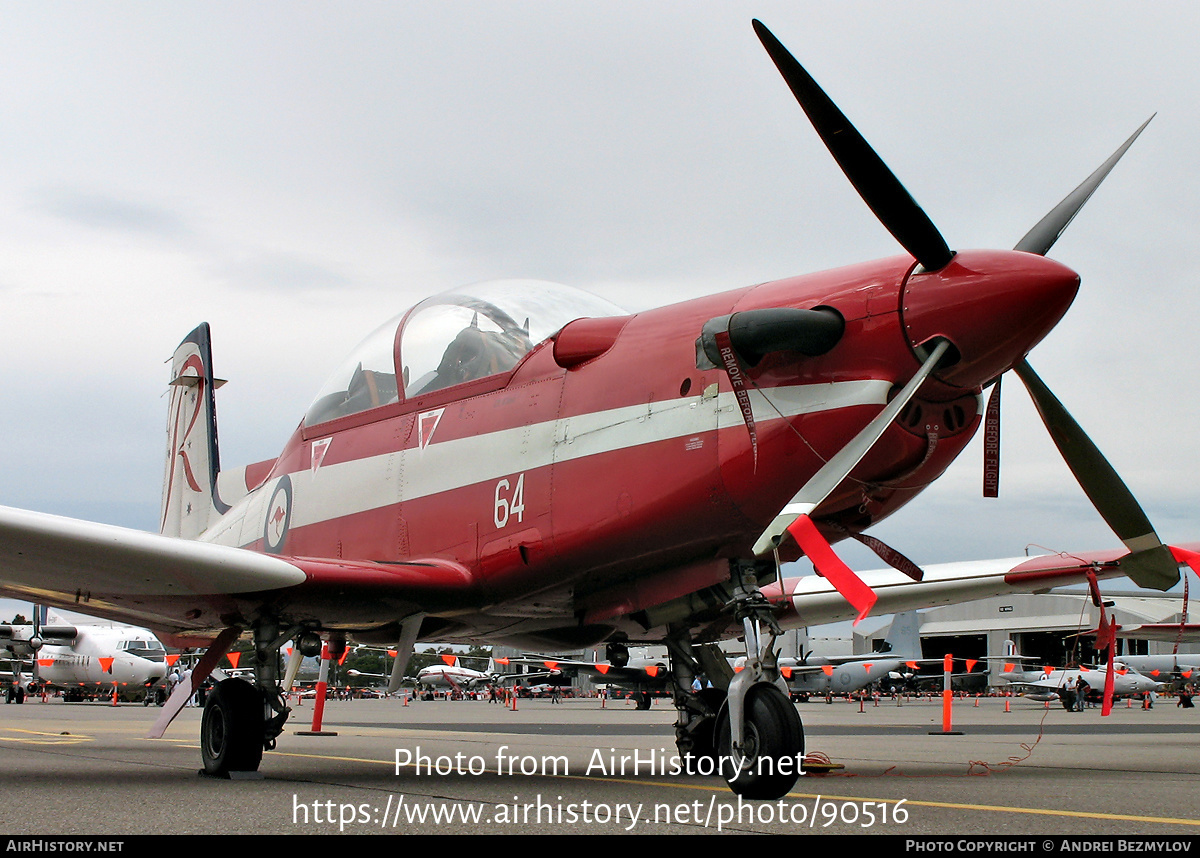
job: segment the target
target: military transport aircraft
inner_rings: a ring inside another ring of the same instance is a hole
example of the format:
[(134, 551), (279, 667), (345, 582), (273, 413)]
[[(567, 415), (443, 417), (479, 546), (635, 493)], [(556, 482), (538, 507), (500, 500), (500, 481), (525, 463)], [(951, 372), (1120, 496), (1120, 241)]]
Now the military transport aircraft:
[(889, 649), (868, 655), (840, 656), (825, 656), (809, 653), (799, 658), (780, 658), (776, 661), (792, 695), (799, 696), (852, 693), (898, 673), (915, 673), (923, 660), (919, 631), (922, 620), (915, 610), (895, 614), (885, 640)]
[(13, 683), (6, 692), (7, 702), (23, 702), (26, 691), (35, 692), (43, 685), (62, 690), (68, 700), (112, 693), (115, 687), (121, 694), (137, 689), (145, 690), (148, 700), (158, 697), (163, 691), (160, 685), (167, 672), (165, 648), (149, 630), (125, 625), (70, 622), (52, 614), (43, 622), (35, 608), (35, 621), (29, 624), (0, 624), (0, 652), (8, 652), (16, 665), (27, 659), (32, 667), (27, 677), (20, 668), (13, 671)]
[[(1167, 589), (1178, 580), (1178, 565), (1114, 470), (1030, 367), (1025, 355), (1057, 324), (1077, 293), (1079, 275), (1044, 255), (1132, 142), (1133, 136), (1010, 250), (954, 250), (844, 115), (765, 27), (755, 21), (757, 36), (856, 191), (906, 251), (892, 258), (742, 288), (632, 315), (594, 296), (537, 282), (491, 284), (432, 297), (378, 328), (324, 385), (277, 459), (233, 471), (219, 469), (209, 331), (202, 325), (179, 345), (173, 364), (161, 536), (10, 509), (0, 510), (0, 591), (151, 627), (172, 642), (213, 640), (190, 679), (197, 685), (244, 631), (253, 636), (255, 682), (224, 679), (207, 699), (201, 731), (202, 759), (210, 774), (257, 769), (289, 714), (279, 690), (278, 648), (294, 635), (301, 652), (316, 652), (322, 639), (393, 644), (406, 655), (417, 641), (485, 641), (537, 650), (661, 640), (671, 649), (680, 752), (732, 759), (726, 778), (739, 795), (763, 799), (784, 795), (795, 782), (804, 739), (799, 718), (780, 683), (772, 651), (776, 618), (760, 587), (775, 578), (779, 563), (805, 554), (863, 616), (876, 597), (835, 555), (828, 541), (859, 534), (909, 501), (947, 468), (981, 424), (983, 389), (1011, 369), (1021, 378), (1079, 483), (1129, 551), (1109, 561), (1141, 585)], [(692, 694), (692, 677), (717, 659), (710, 642), (729, 634), (747, 637), (748, 665), (713, 696)], [(153, 731), (160, 736), (190, 691), (180, 687)]]
[[(910, 663), (922, 661), (919, 632), (920, 619), (915, 610), (895, 615), (887, 637), (890, 650), (866, 656), (824, 656), (808, 654), (801, 658), (776, 658), (779, 671), (792, 695), (824, 694), (828, 692), (847, 693), (859, 690)], [(598, 682), (631, 690), (638, 710), (650, 709), (653, 695), (668, 692), (675, 683), (667, 658), (631, 657), (621, 663), (597, 663), (552, 656), (530, 655), (520, 661), (575, 674), (583, 674)], [(745, 668), (746, 656), (733, 659), (732, 671), (737, 672)], [(875, 573), (867, 572), (859, 576), (869, 583)]]
[[(1122, 626), (1117, 633), (1118, 637), (1129, 639), (1162, 641), (1167, 642), (1185, 642), (1194, 643), (1200, 641), (1200, 624), (1192, 623), (1154, 623)], [(1200, 655), (1192, 657), (1200, 659)]]
[[(877, 597), (877, 613), (899, 612), (979, 600), (1008, 594), (1042, 592), (1061, 586), (1082, 583), (1080, 568), (1090, 568), (1098, 580), (1124, 575), (1123, 551), (1114, 550), (1065, 553), (953, 562), (926, 566), (920, 581), (916, 582), (899, 570), (884, 569), (861, 572), (858, 576), (870, 585)], [(785, 628), (819, 625), (846, 619), (846, 602), (831, 582), (819, 575), (785, 579), (762, 589), (778, 607), (777, 620)], [(1200, 545), (1188, 543), (1171, 549), (1181, 553), (1200, 551)], [(1179, 634), (1180, 624), (1163, 624), (1162, 628)], [(1126, 636), (1123, 626), (1117, 635)]]
[(596, 683), (628, 690), (638, 710), (651, 709), (652, 697), (669, 691), (676, 684), (670, 673), (668, 659), (646, 655), (631, 655), (624, 646), (610, 645), (609, 650), (616, 658), (616, 662), (588, 662), (552, 655), (529, 654), (513, 661), (522, 664), (541, 667), (553, 675), (577, 676), (584, 675)]

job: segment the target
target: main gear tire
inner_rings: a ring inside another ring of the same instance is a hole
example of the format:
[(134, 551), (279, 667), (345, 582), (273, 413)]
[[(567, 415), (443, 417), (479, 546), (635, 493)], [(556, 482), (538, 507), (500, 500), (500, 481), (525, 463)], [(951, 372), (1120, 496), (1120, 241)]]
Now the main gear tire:
[(231, 772), (253, 772), (258, 770), (264, 750), (264, 700), (259, 689), (240, 679), (226, 679), (217, 684), (206, 700), (201, 727), (201, 750), (205, 774), (216, 777), (228, 777)]

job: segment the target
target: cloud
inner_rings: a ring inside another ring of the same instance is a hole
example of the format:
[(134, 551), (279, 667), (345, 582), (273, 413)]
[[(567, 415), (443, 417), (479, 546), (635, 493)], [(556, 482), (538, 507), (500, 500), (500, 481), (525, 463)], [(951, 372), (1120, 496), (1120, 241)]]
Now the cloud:
[(192, 231), (178, 213), (162, 207), (130, 199), (122, 199), (102, 192), (71, 188), (44, 188), (31, 191), (30, 209), (93, 229), (171, 239), (178, 239), (192, 236)]

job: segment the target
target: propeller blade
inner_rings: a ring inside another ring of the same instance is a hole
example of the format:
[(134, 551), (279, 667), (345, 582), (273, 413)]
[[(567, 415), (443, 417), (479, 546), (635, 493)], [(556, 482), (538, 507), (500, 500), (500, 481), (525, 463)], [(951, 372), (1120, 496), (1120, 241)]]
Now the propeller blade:
[(1107, 460), (1062, 404), (1039, 378), (1027, 361), (1022, 360), (1013, 367), (1029, 392), (1039, 413), (1060, 453), (1087, 496), (1105, 521), (1132, 553), (1121, 561), (1121, 568), (1140, 586), (1166, 590), (1179, 581), (1178, 565), (1168, 548), (1162, 543), (1134, 496)]
[(757, 557), (771, 552), (778, 545), (784, 534), (796, 519), (813, 511), (845, 478), (869, 451), (884, 431), (894, 420), (935, 367), (949, 346), (948, 341), (943, 340), (938, 342), (917, 372), (882, 411), (818, 470), (776, 517), (756, 542), (753, 550)]
[(760, 21), (754, 20), (753, 25), (757, 35), (828, 149), (860, 195), (883, 225), (910, 254), (927, 270), (939, 270), (954, 256), (936, 227), (887, 166), (840, 110), (793, 56)]
[(1152, 115), (1098, 168), (1024, 236), (1014, 249), (1045, 256), (1050, 249), (1115, 165), (1155, 116)]

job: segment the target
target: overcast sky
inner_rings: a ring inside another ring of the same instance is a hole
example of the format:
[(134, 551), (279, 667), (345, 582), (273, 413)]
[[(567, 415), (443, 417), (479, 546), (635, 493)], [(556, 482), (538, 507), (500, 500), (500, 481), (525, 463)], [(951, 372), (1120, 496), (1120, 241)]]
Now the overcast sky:
[[(954, 247), (1010, 247), (1154, 111), (1156, 119), (1050, 253), (1082, 274), (1080, 298), (1030, 360), (1116, 465), (1167, 540), (1200, 539), (1195, 431), (1200, 374), (1200, 216), (1200, 60), (1195, 49), (1200, 3), (826, 2), (394, 2), (6, 3), (0, 25), (0, 503), (154, 530), (157, 524), (165, 425), (166, 358), (198, 321), (212, 323), (216, 372), (231, 382), (217, 394), (223, 462), (231, 466), (275, 456), (328, 371), (375, 325), (431, 293), (482, 279), (529, 276), (573, 284), (635, 309), (899, 252), (826, 153), (753, 33), (750, 18), (760, 17), (815, 76), (891, 166)], [(1057, 457), (1019, 383), (1006, 384), (1001, 500), (982, 500), (978, 438), (940, 483), (874, 532), (920, 563), (1020, 554), (1028, 542), (1066, 551), (1117, 546)], [(846, 549), (853, 566), (877, 566), (869, 556)]]

